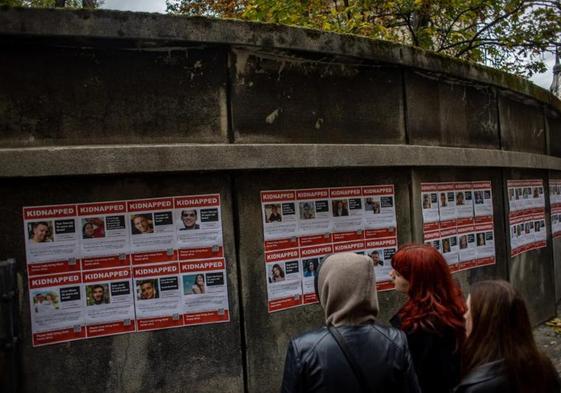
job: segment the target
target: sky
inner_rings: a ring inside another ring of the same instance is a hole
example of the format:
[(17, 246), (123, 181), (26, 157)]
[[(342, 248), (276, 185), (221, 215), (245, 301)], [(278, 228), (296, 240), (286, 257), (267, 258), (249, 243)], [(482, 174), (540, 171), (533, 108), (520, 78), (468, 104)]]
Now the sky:
[[(101, 8), (128, 11), (134, 11), (151, 12), (166, 13), (166, 0), (104, 0), (104, 3)], [(539, 86), (548, 90), (552, 82), (552, 71), (554, 63), (554, 55), (550, 55), (545, 57), (545, 60), (548, 70), (547, 72), (540, 74), (534, 75), (530, 80)]]

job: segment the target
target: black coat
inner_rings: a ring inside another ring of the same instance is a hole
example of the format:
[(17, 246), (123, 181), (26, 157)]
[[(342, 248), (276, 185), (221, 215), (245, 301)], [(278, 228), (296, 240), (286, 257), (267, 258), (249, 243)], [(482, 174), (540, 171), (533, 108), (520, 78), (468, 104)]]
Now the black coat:
[[(360, 392), (360, 386), (351, 368), (337, 344), (327, 329), (325, 327), (305, 334), (292, 340), (289, 345), (285, 365), (281, 393), (292, 393), (319, 392), (323, 393)], [(378, 393), (420, 393), (408, 348), (405, 335), (399, 330), (374, 324), (368, 325), (338, 327), (339, 331), (343, 336), (357, 362), (362, 365), (369, 386)]]
[[(440, 332), (439, 334), (418, 329), (416, 332), (406, 332), (408, 344), (415, 368), (421, 390), (425, 393), (450, 393), (459, 382), (460, 378), (460, 355), (456, 348), (456, 339), (453, 331), (450, 329)], [(401, 324), (398, 314), (389, 321), (394, 327), (399, 328)]]
[(507, 378), (505, 374), (503, 360), (499, 360), (488, 363), (486, 363), (472, 370), (459, 384), (454, 391), (454, 393), (511, 393), (516, 392), (510, 388)]

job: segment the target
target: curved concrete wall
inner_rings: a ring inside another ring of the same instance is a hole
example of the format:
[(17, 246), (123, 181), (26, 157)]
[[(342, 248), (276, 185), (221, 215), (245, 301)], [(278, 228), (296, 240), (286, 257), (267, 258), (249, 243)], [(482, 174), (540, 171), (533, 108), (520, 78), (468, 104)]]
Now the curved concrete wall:
[[(493, 180), (497, 265), (456, 274), (466, 292), (471, 282), (488, 277), (509, 278), (528, 298), (534, 323), (554, 315), (556, 300), (561, 298), (561, 241), (548, 239), (548, 247), (511, 258), (506, 231), (506, 179), (561, 178), (561, 102), (546, 91), (513, 76), (395, 44), (301, 29), (230, 21), (99, 11), (33, 10), (1, 8), (0, 13), (0, 76), (0, 182), (4, 191), (0, 227), (9, 228), (0, 241), (0, 258), (17, 257), (21, 282), (26, 281), (21, 206), (138, 198), (195, 193), (220, 193), (223, 201), (224, 229), (232, 323), (95, 339), (34, 349), (30, 346), (29, 305), (24, 287), (21, 298), (23, 391), (55, 392), (68, 385), (80, 391), (169, 392), (266, 392), (278, 389), (288, 337), (320, 325), (322, 312), (317, 305), (268, 315), (259, 194), (260, 190), (388, 183), (395, 183), (400, 243), (423, 240), (419, 191), (421, 182)], [(404, 300), (395, 292), (386, 292), (380, 295), (384, 319), (392, 315)]]

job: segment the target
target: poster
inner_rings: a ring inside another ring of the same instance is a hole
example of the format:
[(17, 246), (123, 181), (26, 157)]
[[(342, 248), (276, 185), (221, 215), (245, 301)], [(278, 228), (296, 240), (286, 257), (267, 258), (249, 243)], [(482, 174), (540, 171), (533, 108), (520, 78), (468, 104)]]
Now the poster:
[(228, 301), (226, 279), (226, 264), (223, 258), (214, 259), (186, 261), (180, 263), (183, 310), (183, 321), (184, 325), (196, 325), (210, 323), (226, 322), (230, 320)]
[[(226, 322), (230, 320), (226, 270), (223, 250), (222, 223), (219, 194), (208, 194), (132, 200), (29, 207), (23, 207), (23, 218), (31, 308), (33, 345), (37, 346), (94, 337), (199, 324)], [(200, 286), (200, 296), (192, 296), (194, 286)]]
[(317, 302), (314, 285), (315, 272), (321, 260), (329, 254), (341, 252), (353, 252), (372, 255), (376, 260), (377, 286), (379, 290), (393, 290), (393, 284), (389, 276), (391, 258), (397, 249), (397, 228), (395, 191), (393, 185), (369, 185), (345, 187), (261, 191), (261, 204), (264, 239), (265, 261), (269, 312), (274, 312)]
[(549, 184), (549, 189), (551, 212), (551, 232), (553, 238), (561, 238), (561, 179), (550, 179)]
[(26, 249), (27, 268), (29, 276), (67, 272), (79, 272), (81, 268), (79, 257), (79, 239), (77, 231), (76, 205), (58, 205), (54, 206), (26, 207), (23, 209), (24, 227), (24, 234)]
[(86, 337), (85, 314), (83, 304), (84, 299), (81, 272), (66, 273), (32, 277), (29, 280), (29, 292), (33, 347), (81, 339)]
[(80, 232), (80, 252), (82, 259), (83, 269), (88, 270), (104, 268), (121, 267), (130, 265), (130, 253), (129, 230), (126, 212), (127, 208), (126, 202), (108, 202), (85, 204), (81, 204), (77, 206), (78, 221)]
[(546, 243), (545, 216), (545, 198), (543, 182), (541, 179), (532, 179), (530, 180), (507, 180), (507, 192), (509, 203), (509, 234), (511, 249), (511, 256), (515, 256), (533, 250), (545, 247)]
[(112, 335), (116, 334), (133, 332), (135, 329), (135, 314), (132, 281), (132, 276), (130, 266), (109, 269), (85, 271), (83, 274), (83, 279), (86, 305), (85, 310), (85, 316), (87, 328), (87, 337), (92, 337)]
[[(423, 214), (423, 230), (425, 244), (429, 244), (442, 253), (453, 272), (495, 263), (495, 254), (493, 224), (493, 210), (492, 189), (490, 181), (421, 183), (421, 206)], [(438, 214), (436, 214), (434, 204), (438, 204)], [(480, 239), (478, 247), (478, 233)]]

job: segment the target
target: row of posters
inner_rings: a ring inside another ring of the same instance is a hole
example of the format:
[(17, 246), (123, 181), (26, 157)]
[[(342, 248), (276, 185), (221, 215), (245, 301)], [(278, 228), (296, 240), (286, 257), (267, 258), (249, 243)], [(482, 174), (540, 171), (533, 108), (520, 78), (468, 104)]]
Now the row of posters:
[(312, 303), (317, 303), (314, 287), (314, 279), (318, 265), (322, 258), (333, 253), (348, 251), (366, 254), (372, 257), (376, 264), (375, 271), (378, 290), (394, 289), (389, 274), (391, 270), (391, 259), (397, 248), (397, 226), (395, 206), (395, 194), (393, 185), (371, 185), (367, 186), (289, 190), (262, 191), (261, 195), (264, 235), (265, 265), (267, 284), (269, 313)]
[(463, 270), (495, 263), (495, 247), (492, 190), (490, 181), (477, 181), (475, 182), (459, 182), (421, 183), (421, 201), (423, 221), (423, 233), (425, 243), (433, 246), (443, 254), (452, 271)]
[(511, 256), (515, 256), (528, 251), (545, 247), (547, 238), (545, 224), (545, 197), (543, 180), (539, 179), (533, 179), (531, 180), (507, 180), (507, 192), (509, 203), (509, 229), (511, 249)]
[(551, 221), (552, 231), (552, 238), (561, 238), (561, 179), (551, 179), (549, 184), (550, 190)]
[(34, 346), (94, 337), (199, 324), (226, 322), (230, 319), (225, 263), (223, 252), (222, 225), (219, 194), (211, 194), (122, 201), (47, 206), (23, 207), (23, 214), (32, 328)]

